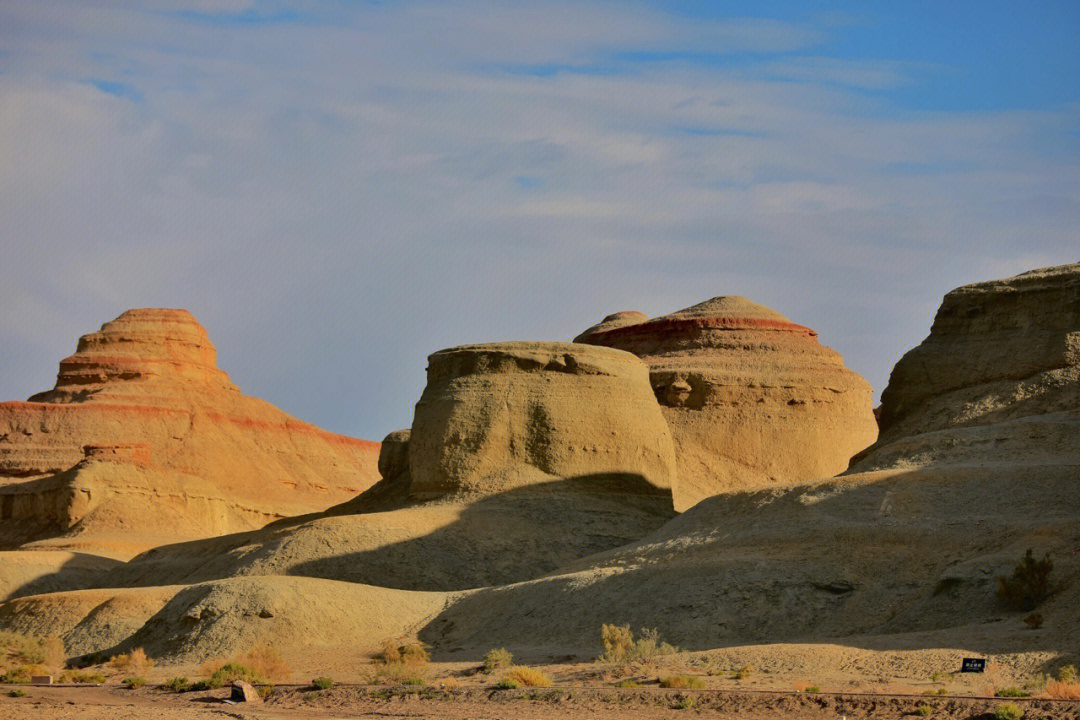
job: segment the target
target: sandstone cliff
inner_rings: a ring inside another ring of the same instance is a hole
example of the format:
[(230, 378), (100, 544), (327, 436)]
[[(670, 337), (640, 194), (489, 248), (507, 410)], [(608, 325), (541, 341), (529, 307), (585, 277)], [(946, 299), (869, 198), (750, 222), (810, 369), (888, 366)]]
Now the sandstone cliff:
[(675, 496), (676, 507), (684, 510), (704, 498), (723, 492), (761, 488), (836, 474), (846, 469), (850, 456), (872, 443), (876, 436), (870, 387), (860, 376), (844, 367), (840, 355), (818, 343), (815, 331), (792, 323), (779, 313), (740, 297), (716, 298), (650, 321), (642, 313), (617, 313), (578, 336), (575, 341), (630, 351), (648, 362), (652, 387), (671, 429), (676, 448), (679, 478)]

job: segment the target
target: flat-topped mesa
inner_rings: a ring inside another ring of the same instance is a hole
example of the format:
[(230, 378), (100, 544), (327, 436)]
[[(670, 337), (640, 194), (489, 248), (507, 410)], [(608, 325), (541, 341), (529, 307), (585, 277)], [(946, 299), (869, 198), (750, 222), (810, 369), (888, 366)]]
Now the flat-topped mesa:
[[(140, 532), (168, 533), (169, 528), (148, 527), (137, 500), (144, 487), (166, 480), (175, 495), (198, 493), (205, 518), (183, 523), (183, 532), (173, 538), (203, 537), (206, 533), (248, 529), (278, 517), (321, 510), (355, 496), (377, 480), (378, 443), (332, 434), (292, 417), (266, 402), (243, 394), (216, 365), (216, 352), (205, 329), (184, 309), (134, 309), (81, 338), (75, 353), (61, 362), (55, 387), (24, 402), (0, 402), (0, 492), (32, 504), (36, 481), (59, 475), (92, 460), (126, 464), (125, 474), (112, 485), (105, 468), (93, 470), (93, 484), (102, 500), (94, 527), (102, 530), (110, 517), (131, 537), (130, 548), (138, 549)], [(64, 483), (88, 482), (88, 467), (81, 468), (79, 478), (64, 474)], [(24, 516), (48, 519), (46, 515), (25, 512)], [(29, 530), (10, 536), (29, 537)]]
[(873, 451), (900, 439), (937, 431), (986, 425), (1033, 416), (1080, 410), (1080, 263), (1029, 271), (1011, 278), (965, 285), (946, 294), (926, 340), (903, 356), (893, 370), (880, 407), (881, 436)]
[(832, 475), (844, 471), (851, 456), (871, 443), (877, 435), (869, 383), (845, 367), (839, 354), (819, 344), (815, 330), (793, 323), (778, 312), (738, 296), (721, 296), (653, 320), (639, 320), (640, 313), (618, 313), (578, 337), (576, 342), (624, 349), (642, 358), (649, 365), (651, 385), (671, 429), (676, 448), (679, 479), (675, 495), (676, 508), (683, 509), (720, 492), (750, 489)]
[(133, 396), (165, 387), (203, 389), (233, 392), (239, 391), (216, 365), (216, 351), (205, 330), (188, 311), (180, 309), (133, 309), (104, 324), (99, 331), (81, 337), (75, 354), (61, 361), (55, 389), (30, 397), (30, 401), (60, 403), (106, 401), (121, 396)]
[(489, 494), (565, 478), (610, 485), (614, 492), (669, 493), (675, 475), (672, 441), (648, 384), (648, 367), (633, 355), (616, 350), (550, 342), (511, 342), (455, 347), (429, 356), (428, 383), (417, 406), (408, 447), (412, 497), (423, 498), (458, 492)]

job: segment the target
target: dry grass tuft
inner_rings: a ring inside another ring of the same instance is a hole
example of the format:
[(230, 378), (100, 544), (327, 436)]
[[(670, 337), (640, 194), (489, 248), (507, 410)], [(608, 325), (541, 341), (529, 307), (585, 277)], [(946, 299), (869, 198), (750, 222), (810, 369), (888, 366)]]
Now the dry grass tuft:
[(684, 689), (700, 689), (706, 687), (701, 677), (685, 675), (671, 675), (659, 679), (659, 684), (661, 688)]
[(1049, 682), (1046, 685), (1044, 691), (1047, 696), (1054, 699), (1080, 700), (1080, 683), (1074, 682), (1071, 683), (1058, 680)]
[(291, 667), (287, 664), (277, 649), (267, 644), (263, 644), (250, 650), (242, 658), (243, 664), (249, 667), (258, 675), (270, 681), (279, 683), (288, 679), (292, 671)]
[(545, 673), (539, 669), (526, 666), (511, 666), (503, 678), (503, 682), (516, 684), (516, 686), (541, 687), (550, 687), (553, 683), (550, 677)]

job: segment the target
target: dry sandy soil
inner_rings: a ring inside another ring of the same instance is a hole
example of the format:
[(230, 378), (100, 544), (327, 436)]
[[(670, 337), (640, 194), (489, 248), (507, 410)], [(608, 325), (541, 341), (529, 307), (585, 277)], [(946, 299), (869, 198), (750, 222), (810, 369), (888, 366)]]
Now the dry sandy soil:
[[(932, 708), (931, 718), (991, 718), (993, 709), (1004, 701), (978, 698), (929, 698), (895, 695), (820, 694), (601, 688), (548, 688), (505, 691), (470, 689), (341, 687), (319, 692), (301, 688), (279, 688), (263, 705), (225, 704), (228, 689), (177, 695), (147, 688), (132, 691), (115, 687), (53, 688), (27, 688), (25, 697), (0, 696), (0, 715), (11, 720), (49, 720), (56, 718), (87, 720), (242, 718), (441, 718), (456, 720), (488, 718), (512, 719), (537, 718), (677, 718), (696, 717), (799, 720), (850, 718), (888, 718), (917, 717), (916, 708), (924, 704)], [(1080, 717), (1080, 702), (1018, 699), (1027, 720), (1062, 720)]]

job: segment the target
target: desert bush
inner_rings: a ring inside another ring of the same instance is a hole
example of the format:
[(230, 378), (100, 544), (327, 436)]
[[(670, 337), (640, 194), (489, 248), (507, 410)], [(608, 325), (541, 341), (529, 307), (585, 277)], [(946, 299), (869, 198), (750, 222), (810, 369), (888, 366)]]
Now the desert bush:
[(483, 671), (489, 673), (495, 670), (512, 666), (513, 654), (505, 648), (491, 649), (484, 656), (482, 662), (482, 667)]
[(57, 670), (62, 669), (65, 664), (67, 655), (65, 646), (62, 640), (55, 636), (48, 636), (41, 641), (41, 645), (43, 658), (43, 664), (52, 669)]
[(658, 631), (654, 629), (642, 628), (640, 637), (636, 639), (628, 625), (620, 626), (604, 624), (601, 630), (604, 653), (598, 658), (600, 662), (619, 664), (626, 664), (636, 662), (648, 663), (658, 657), (674, 654), (679, 651), (673, 646), (660, 640)]
[(1008, 606), (1016, 610), (1031, 611), (1048, 596), (1050, 587), (1049, 582), (1049, 575), (1053, 568), (1053, 564), (1048, 552), (1041, 561), (1034, 558), (1032, 550), (1028, 549), (1025, 555), (1014, 569), (1012, 577), (998, 576), (999, 586), (997, 595)]
[(173, 677), (166, 682), (163, 687), (175, 693), (181, 693), (189, 689), (190, 685), (188, 678), (184, 677)]
[(695, 701), (693, 697), (685, 696), (676, 700), (671, 706), (674, 709), (680, 710), (693, 708), (695, 705)]
[(640, 688), (641, 684), (631, 679), (625, 679), (616, 683), (614, 687), (627, 688)]
[(1080, 683), (1069, 683), (1058, 680), (1047, 683), (1044, 689), (1045, 694), (1051, 698), (1057, 699), (1080, 700)]
[(736, 680), (743, 680), (747, 678), (751, 675), (753, 668), (749, 665), (745, 665), (736, 671), (732, 678)]
[(29, 683), (32, 675), (39, 674), (39, 667), (32, 665), (19, 665), (0, 675), (0, 682), (12, 684), (22, 684)]
[(925, 705), (919, 705), (914, 709), (914, 714), (923, 717), (931, 715), (933, 711), (932, 707)]
[(495, 686), (496, 689), (508, 690), (509, 689), (516, 689), (519, 687), (518, 683), (508, 678), (502, 678)]
[(250, 668), (257, 675), (267, 681), (281, 682), (287, 679), (291, 673), (291, 667), (286, 663), (277, 649), (269, 645), (264, 644), (249, 650), (241, 659), (243, 665)]
[(426, 648), (418, 642), (407, 643), (401, 644), (399, 639), (389, 638), (382, 642), (377, 658), (387, 665), (400, 664), (416, 666), (428, 664), (430, 656)]
[(26, 696), (26, 692), (20, 689), (16, 689), (8, 692), (6, 696), (13, 698), (17, 698)]
[(685, 689), (699, 689), (704, 688), (704, 683), (701, 678), (696, 676), (682, 675), (671, 675), (659, 679), (659, 684), (662, 688)]
[(408, 685), (419, 686), (426, 685), (426, 681), (423, 677), (415, 676), (406, 678), (401, 684)]
[(334, 683), (331, 678), (324, 676), (316, 677), (312, 682), (312, 686), (320, 690), (326, 690), (332, 688)]
[(1028, 678), (1023, 687), (1025, 690), (1037, 692), (1043, 690), (1047, 684), (1051, 679), (1048, 675), (1041, 673), (1036, 673)]
[(1018, 687), (1013, 686), (1004, 688), (998, 690), (995, 694), (996, 697), (1026, 697), (1030, 696), (1030, 693)]
[(373, 680), (382, 684), (398, 685), (403, 684), (419, 684), (410, 681), (419, 679), (421, 685), (425, 681), (424, 674), (426, 671), (424, 667), (410, 666), (400, 662), (380, 666), (375, 673)]
[(1021, 720), (1024, 716), (1024, 710), (1014, 703), (1004, 703), (997, 706), (992, 713), (994, 720)]
[[(10, 631), (0, 630), (0, 663), (9, 662), (21, 665), (42, 665), (47, 663), (49, 652), (45, 645), (59, 641), (55, 638), (47, 638), (43, 640), (36, 637)], [(59, 663), (63, 662), (62, 656)]]
[(123, 672), (128, 672), (141, 673), (155, 665), (154, 661), (148, 658), (145, 652), (142, 648), (135, 648), (128, 654), (122, 654), (114, 656), (110, 659), (109, 664), (113, 669)]
[(553, 683), (549, 676), (539, 669), (526, 666), (511, 666), (507, 671), (503, 679), (511, 681), (519, 686), (536, 687), (550, 687)]
[(1068, 683), (1075, 683), (1078, 679), (1078, 675), (1077, 668), (1073, 665), (1066, 665), (1058, 669), (1056, 675), (1056, 679), (1061, 682)]
[(131, 689), (135, 689), (143, 686), (147, 684), (147, 679), (140, 677), (134, 676), (124, 678), (121, 682), (123, 685)]
[(257, 694), (260, 698), (264, 700), (270, 697), (275, 691), (275, 687), (271, 684), (267, 684), (259, 687), (255, 689)]
[(101, 672), (81, 671), (75, 670), (64, 673), (61, 677), (61, 682), (68, 682), (78, 684), (100, 684), (105, 682), (105, 677)]
[(809, 693), (820, 693), (821, 689), (819, 685), (811, 685), (807, 687), (805, 691)]

